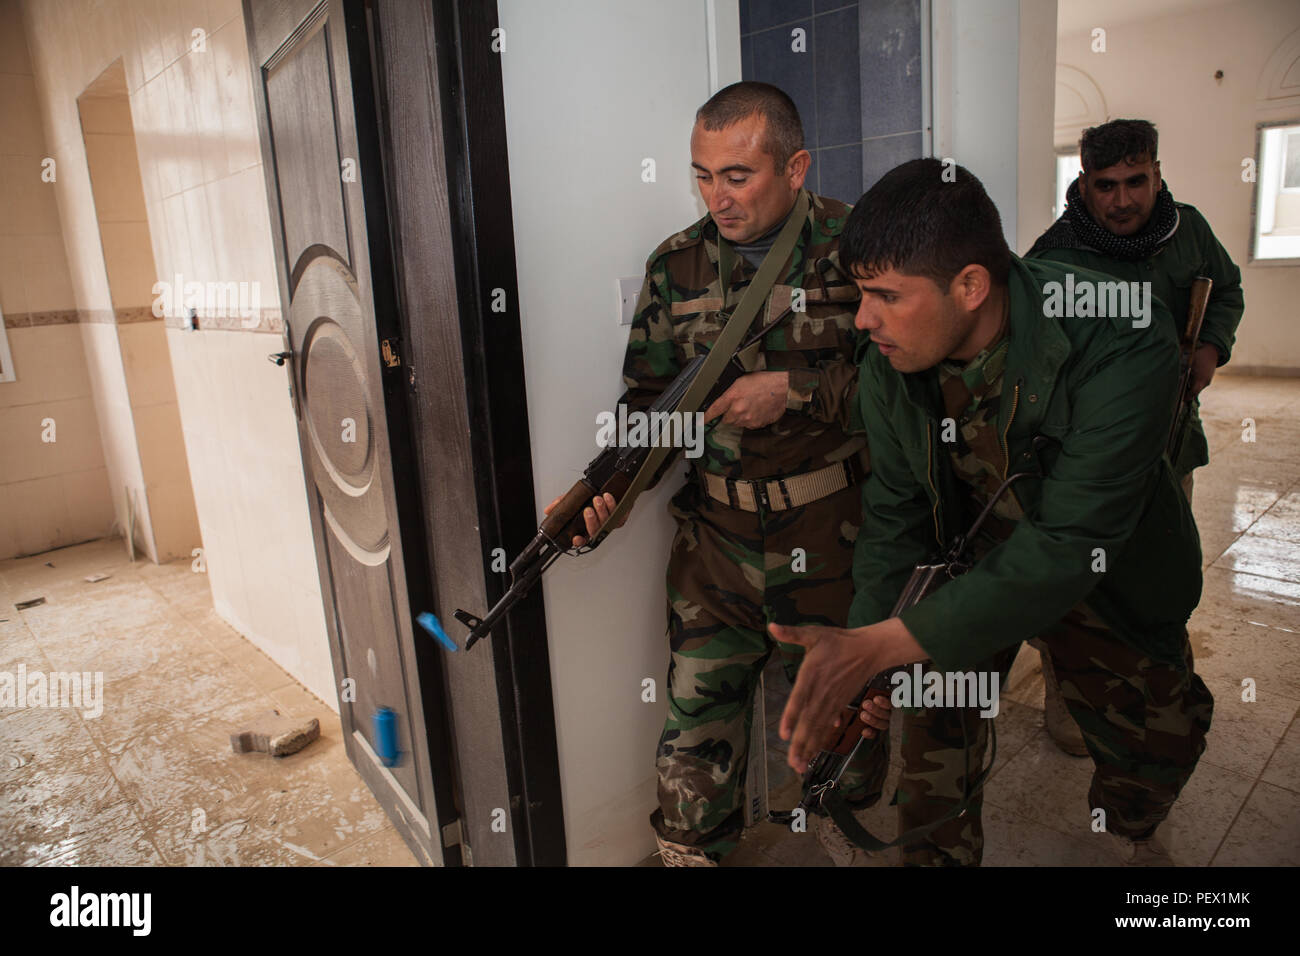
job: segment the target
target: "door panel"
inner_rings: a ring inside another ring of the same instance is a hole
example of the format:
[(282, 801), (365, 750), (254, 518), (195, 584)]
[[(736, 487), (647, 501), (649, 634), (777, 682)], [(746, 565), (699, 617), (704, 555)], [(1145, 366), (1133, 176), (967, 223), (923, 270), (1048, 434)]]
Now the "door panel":
[[(256, 74), (255, 87), (279, 272), (304, 469), (335, 673), (342, 688), (339, 703), (348, 755), (421, 861), (444, 863), (442, 826), (453, 819), (451, 771), (444, 746), (429, 747), (442, 725), (441, 700), (424, 701), (423, 688), (439, 686), (440, 675), (420, 666), (414, 644), (411, 584), (419, 601), (422, 573), (407, 580), (407, 558), (396, 503), (384, 364), (380, 362), (376, 321), (377, 298), (391, 308), (387, 238), (370, 206), (384, 203), (382, 180), (377, 168), (362, 168), (366, 147), (356, 137), (373, 126), (369, 91), (352, 85), (370, 66), (350, 60), (359, 54), (348, 33), (364, 29), (364, 9), (357, 2), (245, 2), (245, 21)], [(385, 760), (374, 717), (382, 707), (394, 712), (398, 760)], [(419, 515), (403, 515), (419, 528)]]

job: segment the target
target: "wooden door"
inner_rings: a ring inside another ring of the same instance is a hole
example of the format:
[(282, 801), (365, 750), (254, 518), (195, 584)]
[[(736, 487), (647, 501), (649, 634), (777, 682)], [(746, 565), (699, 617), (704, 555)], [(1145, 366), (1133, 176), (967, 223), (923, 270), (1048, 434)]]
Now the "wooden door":
[[(300, 443), (347, 752), (417, 857), (428, 864), (460, 861), (444, 858), (444, 847), (457, 843), (446, 714), (435, 689), (441, 684), (435, 657), (415, 645), (413, 603), (427, 586), (419, 540), (420, 516), (397, 510), (404, 497), (395, 480), (389, 430), (400, 433), (402, 367), (380, 331), (391, 321), (394, 298), (374, 116), (364, 6), (342, 0), (245, 0), (244, 9), (260, 127)], [(375, 715), (391, 710), (398, 758), (387, 755)]]

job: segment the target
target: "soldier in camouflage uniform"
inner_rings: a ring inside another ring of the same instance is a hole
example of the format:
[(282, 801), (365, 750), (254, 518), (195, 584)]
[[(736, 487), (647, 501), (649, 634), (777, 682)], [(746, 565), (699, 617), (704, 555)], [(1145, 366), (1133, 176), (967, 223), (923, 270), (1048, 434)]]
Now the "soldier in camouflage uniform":
[[(1088, 796), (1094, 815), (1077, 820), (1081, 835), (1103, 831), (1128, 862), (1170, 862), (1157, 832), (1204, 749), (1214, 700), (1194, 669), (1185, 623), (1200, 594), (1200, 556), (1194, 522), (1160, 445), (1173, 417), (1167, 397), (1178, 372), (1174, 318), (1157, 299), (1145, 326), (1126, 317), (1054, 317), (1044, 306), (1053, 283), (1108, 281), (1102, 273), (1011, 256), (995, 209), (978, 180), (958, 166), (954, 182), (938, 160), (918, 160), (891, 171), (854, 208), (842, 250), (864, 296), (857, 321), (876, 346), (864, 348), (859, 407), (872, 442), (873, 471), (864, 486), (863, 525), (857, 545), (851, 629), (772, 627), (774, 637), (809, 648), (781, 725), (795, 768), (801, 768), (824, 725), (872, 672), (928, 658), (937, 670), (1007, 672), (1022, 639), (1041, 634), (1096, 769)], [(898, 802), (900, 831), (935, 821), (955, 805), (984, 760), (987, 728), (970, 706), (904, 709)], [(913, 566), (967, 528), (1009, 473), (1042, 473), (1019, 481), (999, 499), (974, 548), (974, 567), (893, 618), (889, 611)], [(973, 865), (982, 859), (980, 799), (970, 809), (903, 850), (905, 864)]]
[[(856, 388), (853, 318), (858, 296), (853, 283), (838, 268), (837, 246), (849, 209), (838, 201), (809, 194), (808, 212), (794, 251), (750, 328), (752, 333), (779, 319), (746, 360), (749, 371), (708, 409), (705, 449), (669, 508), (678, 525), (668, 568), (669, 714), (657, 752), (659, 807), (651, 818), (665, 862), (704, 865), (720, 861), (739, 841), (753, 697), (765, 662), (776, 649), (793, 680), (801, 649), (775, 645), (765, 628), (773, 620), (844, 625), (852, 595), (851, 563), (860, 517), (859, 483), (867, 468), (865, 436), (850, 433), (849, 417)], [(796, 209), (808, 163), (797, 112), (785, 94), (765, 84), (739, 83), (720, 91), (699, 112), (692, 140), (692, 161), (710, 214), (662, 243), (649, 257), (624, 365), (628, 411), (646, 410), (694, 356), (707, 351), (736, 307), (777, 233)], [(878, 797), (884, 763), (856, 770), (849, 793), (861, 803)], [(607, 518), (615, 501), (596, 498), (586, 516), (591, 533)], [(719, 235), (736, 250), (732, 274), (719, 279)]]

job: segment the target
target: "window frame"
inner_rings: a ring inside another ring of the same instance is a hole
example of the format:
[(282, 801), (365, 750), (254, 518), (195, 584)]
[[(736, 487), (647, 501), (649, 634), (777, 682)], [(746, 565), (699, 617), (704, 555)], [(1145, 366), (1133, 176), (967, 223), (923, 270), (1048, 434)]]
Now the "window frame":
[[(1259, 244), (1260, 202), (1265, 181), (1263, 157), (1264, 142), (1266, 131), (1295, 126), (1300, 134), (1300, 116), (1286, 119), (1261, 121), (1256, 122), (1256, 132), (1254, 156), (1255, 172), (1251, 201), (1250, 220), (1250, 230), (1247, 246), (1247, 265), (1296, 267), (1300, 265), (1300, 255), (1281, 257), (1260, 257), (1257, 253)], [(1280, 181), (1277, 187), (1278, 194), (1300, 193), (1300, 187), (1285, 188)], [(1285, 147), (1279, 163), (1279, 178), (1284, 176)]]

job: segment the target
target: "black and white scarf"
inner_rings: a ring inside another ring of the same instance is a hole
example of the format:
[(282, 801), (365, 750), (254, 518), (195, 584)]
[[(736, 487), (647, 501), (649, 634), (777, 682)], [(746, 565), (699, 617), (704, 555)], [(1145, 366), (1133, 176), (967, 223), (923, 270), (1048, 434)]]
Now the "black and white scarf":
[(1065, 212), (1035, 243), (1027, 255), (1032, 256), (1045, 250), (1059, 248), (1079, 248), (1091, 250), (1123, 261), (1138, 261), (1148, 258), (1173, 237), (1179, 224), (1179, 214), (1167, 184), (1163, 182), (1150, 218), (1144, 227), (1132, 236), (1117, 236), (1092, 219), (1083, 202), (1077, 178), (1067, 189), (1067, 204)]

